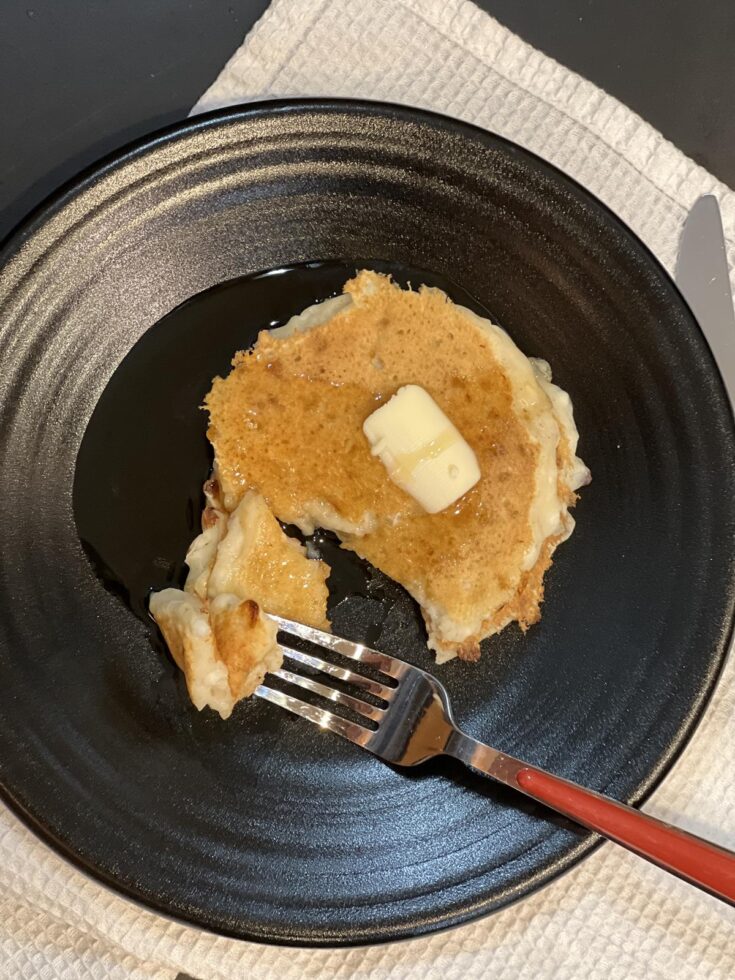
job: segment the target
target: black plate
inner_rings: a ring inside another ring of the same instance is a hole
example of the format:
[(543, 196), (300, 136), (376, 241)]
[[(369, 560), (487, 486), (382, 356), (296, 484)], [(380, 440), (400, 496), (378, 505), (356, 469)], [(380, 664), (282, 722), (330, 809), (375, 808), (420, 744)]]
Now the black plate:
[[(733, 617), (735, 434), (723, 387), (701, 333), (671, 282), (650, 254), (605, 208), (556, 170), (506, 141), (454, 121), (402, 108), (358, 103), (310, 101), (249, 106), (189, 121), (107, 160), (47, 203), (6, 245), (0, 291), (3, 395), (0, 589), (0, 769), (4, 796), (46, 840), (93, 875), (164, 913), (231, 935), (284, 943), (349, 944), (418, 935), (497, 909), (560, 873), (593, 845), (591, 837), (449, 762), (403, 773), (265, 703), (245, 703), (226, 724), (189, 706), (175, 668), (150, 642), (151, 628), (98, 578), (76, 531), (73, 488), (78, 456), (77, 516), (89, 552), (140, 612), (140, 582), (158, 584), (180, 574), (179, 539), (194, 527), (198, 481), (207, 462), (197, 401), (216, 365), (294, 303), (331, 292), (338, 267), (329, 265), (239, 283), (202, 295), (147, 333), (150, 327), (184, 301), (229, 279), (303, 262), (379, 260), (433, 277), (492, 311), (529, 354), (545, 356), (572, 397), (582, 434), (581, 451), (595, 478), (577, 508), (578, 529), (550, 571), (543, 621), (525, 636), (512, 627), (490, 643), (479, 665), (452, 663), (436, 670), (449, 689), (460, 721), (473, 736), (621, 799), (638, 800), (659, 780), (692, 731), (721, 665)], [(393, 602), (379, 642), (389, 652), (429, 665), (414, 608), (395, 594), (349, 586), (337, 611), (337, 627), (361, 637)], [(90, 497), (90, 460), (98, 466), (98, 498)], [(98, 403), (84, 452), (79, 447)]]

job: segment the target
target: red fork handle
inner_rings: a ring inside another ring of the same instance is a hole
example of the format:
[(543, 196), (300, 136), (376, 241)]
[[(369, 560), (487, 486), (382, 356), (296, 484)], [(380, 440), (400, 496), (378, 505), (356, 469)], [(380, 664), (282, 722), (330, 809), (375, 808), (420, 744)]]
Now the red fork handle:
[(598, 793), (534, 767), (490, 747), (454, 729), (443, 751), (476, 770), (545, 804), (582, 825), (627, 848), (672, 873), (696, 885), (735, 906), (735, 853), (690, 834)]
[(616, 842), (658, 865), (730, 903), (735, 905), (735, 853), (706, 841), (602, 795), (545, 772), (526, 766), (514, 773), (517, 786), (527, 795), (547, 805), (586, 827)]

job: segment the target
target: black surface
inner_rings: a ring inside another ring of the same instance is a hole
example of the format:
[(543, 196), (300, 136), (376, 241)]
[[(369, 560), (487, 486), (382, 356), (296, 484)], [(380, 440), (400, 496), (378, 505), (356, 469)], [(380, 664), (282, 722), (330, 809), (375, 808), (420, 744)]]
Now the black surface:
[[(0, 13), (0, 237), (33, 206), (60, 183), (103, 154), (165, 122), (182, 118), (215, 77), (267, 4), (267, 0), (152, 0), (148, 3), (109, 0), (3, 0)], [(623, 100), (687, 153), (731, 186), (735, 186), (735, 70), (732, 53), (735, 48), (735, 5), (729, 0), (666, 0), (481, 0), (479, 5), (542, 50)]]
[[(499, 139), (439, 117), (337, 104), (221, 115), (134, 150), (54, 203), (10, 245), (0, 287), (4, 346), (0, 590), (0, 777), (5, 795), (37, 830), (88, 871), (159, 910), (235, 935), (281, 942), (360, 943), (432, 931), (500, 907), (563, 870), (590, 846), (590, 838), (543, 811), (447, 762), (406, 775), (330, 735), (256, 700), (242, 704), (227, 724), (188, 705), (172, 665), (149, 644), (148, 627), (98, 581), (77, 537), (72, 504), (74, 469), (84, 429), (114, 370), (148, 328), (184, 300), (230, 278), (291, 263), (362, 255), (429, 269), (458, 283), (498, 317), (528, 353), (546, 356), (574, 402), (593, 479), (575, 510), (579, 526), (551, 569), (542, 623), (526, 634), (506, 629), (478, 665), (451, 663), (437, 669), (469, 734), (624, 800), (637, 800), (658, 781), (692, 729), (716, 677), (730, 632), (733, 604), (735, 438), (727, 400), (704, 340), (673, 286), (652, 257), (611, 215), (553, 169)], [(239, 315), (245, 340), (257, 325), (214, 291), (155, 328), (142, 343), (170, 337), (179, 316), (183, 345), (170, 342), (168, 369), (186, 387), (207, 366), (184, 341), (198, 323), (202, 347), (227, 341)], [(145, 473), (152, 510), (186, 508), (166, 464), (166, 440), (191, 422), (163, 412), (144, 422), (161, 442), (161, 458)], [(415, 613), (404, 603), (381, 632), (386, 651), (429, 664)], [(359, 636), (366, 618), (353, 602), (336, 626)], [(192, 455), (201, 459), (201, 431), (193, 425)], [(145, 372), (139, 380), (142, 402), (150, 398)], [(103, 487), (99, 504), (116, 512)]]

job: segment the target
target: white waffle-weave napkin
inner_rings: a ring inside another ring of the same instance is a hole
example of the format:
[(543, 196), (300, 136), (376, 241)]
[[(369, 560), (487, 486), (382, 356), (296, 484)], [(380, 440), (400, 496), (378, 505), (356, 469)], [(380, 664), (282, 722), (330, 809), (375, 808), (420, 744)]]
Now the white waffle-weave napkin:
[[(206, 980), (246, 977), (250, 980), (384, 980), (460, 980), (561, 978), (638, 980), (729, 979), (735, 976), (735, 911), (617, 848), (605, 845), (560, 880), (524, 901), (485, 920), (426, 939), (349, 951), (303, 951), (261, 947), (211, 936), (140, 910), (68, 867), (7, 811), (0, 809), (0, 977), (10, 980), (65, 980), (69, 978), (172, 979), (179, 969)], [(422, 106), (462, 118), (507, 136), (567, 171), (615, 210), (672, 270), (683, 218), (699, 194), (716, 193), (721, 205), (731, 268), (735, 267), (735, 195), (617, 101), (532, 48), (464, 0), (276, 0), (193, 111), (245, 100), (290, 95), (358, 96)], [(682, 758), (646, 807), (648, 811), (735, 849), (735, 660), (730, 660), (702, 723)]]

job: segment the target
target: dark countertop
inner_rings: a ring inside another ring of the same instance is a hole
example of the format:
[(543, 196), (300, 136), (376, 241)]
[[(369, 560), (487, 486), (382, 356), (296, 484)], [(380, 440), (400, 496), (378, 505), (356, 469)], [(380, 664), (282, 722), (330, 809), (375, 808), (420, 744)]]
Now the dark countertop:
[[(151, 0), (146, 4), (115, 0), (6, 0), (0, 6), (0, 238), (49, 192), (96, 158), (155, 128), (184, 117), (267, 6), (267, 0)], [(627, 103), (687, 153), (727, 183), (735, 187), (735, 4), (728, 0), (536, 0), (481, 0), (480, 5), (525, 39)]]

